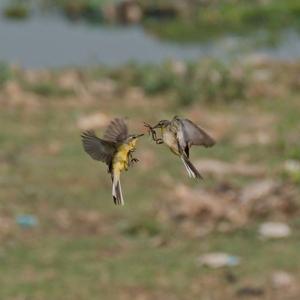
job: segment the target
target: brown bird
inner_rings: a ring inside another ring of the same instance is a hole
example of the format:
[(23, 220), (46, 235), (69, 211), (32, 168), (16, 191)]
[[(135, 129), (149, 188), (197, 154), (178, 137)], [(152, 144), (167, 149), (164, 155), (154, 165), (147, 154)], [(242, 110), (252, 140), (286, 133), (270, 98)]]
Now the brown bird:
[[(190, 149), (193, 145), (209, 147), (212, 147), (215, 143), (214, 139), (207, 133), (201, 128), (188, 119), (176, 116), (171, 120), (161, 120), (153, 127), (146, 123), (145, 122), (145, 126), (149, 129), (152, 134), (152, 138), (158, 144), (165, 143), (170, 149), (174, 154), (180, 157), (188, 173), (189, 177), (196, 178), (203, 178), (199, 172), (189, 159), (189, 155)], [(157, 138), (155, 129), (160, 127), (161, 131), (161, 138)]]

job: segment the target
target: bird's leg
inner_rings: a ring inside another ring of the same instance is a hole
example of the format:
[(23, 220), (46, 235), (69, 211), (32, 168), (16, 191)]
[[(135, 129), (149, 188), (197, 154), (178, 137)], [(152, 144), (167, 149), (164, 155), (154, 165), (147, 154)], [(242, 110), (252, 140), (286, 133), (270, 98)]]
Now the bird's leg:
[(124, 170), (127, 171), (128, 171), (128, 168), (130, 165), (129, 161), (125, 162), (124, 160)]
[(151, 134), (152, 132), (152, 138), (156, 143), (157, 144), (163, 144), (163, 142), (162, 138), (158, 138), (156, 134), (156, 131), (152, 129)]
[(156, 143), (157, 144), (162, 144), (163, 142), (163, 140), (162, 139), (157, 137), (155, 129), (153, 129), (151, 125), (145, 122), (144, 121), (144, 125), (148, 130), (149, 135), (151, 133), (152, 140), (153, 139)]
[(157, 139), (156, 132), (152, 127), (151, 125), (145, 122), (144, 121), (144, 125), (148, 130), (148, 134), (152, 133), (151, 134), (151, 136), (154, 141), (158, 140)]
[(139, 162), (139, 159), (135, 158), (131, 158), (130, 162), (132, 163), (136, 163)]
[(112, 174), (113, 171), (112, 160), (108, 166), (107, 170), (107, 174), (108, 173)]
[(133, 164), (138, 162), (139, 161), (138, 159), (133, 157), (133, 154), (134, 150), (130, 150), (132, 151), (129, 151), (128, 156), (128, 166), (131, 167), (133, 166)]

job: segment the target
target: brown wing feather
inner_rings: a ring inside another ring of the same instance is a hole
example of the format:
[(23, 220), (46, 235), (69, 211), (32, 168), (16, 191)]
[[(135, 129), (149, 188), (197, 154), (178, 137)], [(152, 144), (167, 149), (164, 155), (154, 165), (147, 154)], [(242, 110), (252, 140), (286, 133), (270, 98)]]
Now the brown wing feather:
[(116, 150), (116, 147), (114, 143), (107, 141), (105, 141), (99, 138), (95, 135), (94, 131), (87, 131), (81, 134), (81, 136), (83, 145), (85, 152), (89, 154), (94, 160), (98, 160), (104, 162), (108, 165), (110, 164), (113, 156)]
[(123, 118), (117, 118), (113, 120), (112, 120), (108, 126), (105, 132), (103, 139), (107, 141), (116, 142), (123, 142), (128, 136), (128, 128)]
[(187, 134), (189, 142), (192, 145), (202, 145), (206, 147), (210, 147), (214, 145), (215, 144), (215, 140), (206, 132), (201, 128), (188, 119), (183, 119), (183, 123), (184, 125), (185, 131)]
[[(215, 143), (214, 139), (207, 133), (201, 128), (188, 119), (182, 119), (177, 117), (177, 119), (180, 123), (182, 127), (182, 135), (184, 136), (179, 137), (180, 142), (183, 148), (185, 148), (187, 142), (189, 147), (193, 145), (201, 145), (206, 147), (210, 147), (214, 145)], [(183, 142), (185, 141), (186, 143)]]

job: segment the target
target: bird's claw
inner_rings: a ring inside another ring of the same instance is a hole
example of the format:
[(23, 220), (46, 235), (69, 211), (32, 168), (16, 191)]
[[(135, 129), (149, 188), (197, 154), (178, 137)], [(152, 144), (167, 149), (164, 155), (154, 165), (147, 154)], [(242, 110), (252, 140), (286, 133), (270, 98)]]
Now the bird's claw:
[(162, 144), (163, 142), (163, 140), (157, 137), (155, 129), (153, 129), (153, 127), (149, 124), (145, 122), (144, 121), (144, 126), (148, 129), (148, 133), (150, 136), (150, 133), (152, 138), (156, 143), (157, 144)]
[[(140, 162), (139, 161), (139, 159), (135, 158), (130, 158), (130, 160), (128, 164), (129, 167), (132, 167), (134, 163)], [(128, 169), (127, 167), (127, 169), (126, 172)]]
[(145, 122), (143, 122), (145, 127), (147, 128), (148, 134), (150, 134), (151, 132), (151, 134), (155, 133), (155, 131), (150, 124), (149, 124)]

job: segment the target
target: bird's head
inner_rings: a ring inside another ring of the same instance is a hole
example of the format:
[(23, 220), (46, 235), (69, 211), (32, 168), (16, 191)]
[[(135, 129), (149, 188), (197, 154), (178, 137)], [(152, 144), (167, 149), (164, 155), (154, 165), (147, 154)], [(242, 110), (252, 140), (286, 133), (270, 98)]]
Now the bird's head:
[(161, 128), (165, 128), (169, 125), (170, 125), (171, 122), (168, 120), (163, 120), (159, 121), (153, 128), (152, 126), (152, 129)]
[(143, 134), (133, 134), (129, 135), (126, 142), (127, 142), (127, 144), (134, 148), (138, 139), (143, 136), (145, 135)]

